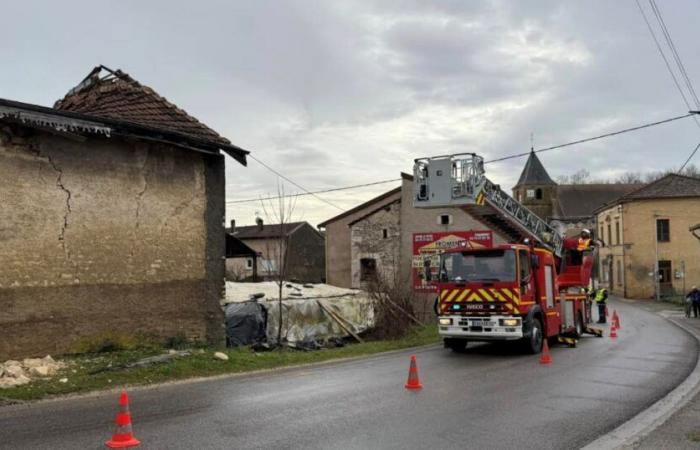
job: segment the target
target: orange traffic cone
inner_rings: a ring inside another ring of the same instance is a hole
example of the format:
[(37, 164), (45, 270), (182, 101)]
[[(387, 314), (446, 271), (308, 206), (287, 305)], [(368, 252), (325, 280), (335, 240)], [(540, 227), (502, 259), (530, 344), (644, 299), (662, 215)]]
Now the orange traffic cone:
[(613, 323), (611, 324), (610, 333), (610, 338), (614, 339), (617, 338), (617, 330), (616, 325), (613, 320)]
[(116, 429), (111, 439), (105, 442), (106, 446), (112, 448), (121, 448), (134, 447), (139, 445), (140, 441), (133, 436), (130, 412), (129, 411), (129, 402), (126, 390), (122, 390), (119, 401), (120, 410), (116, 416)]
[(416, 356), (412, 354), (411, 359), (410, 366), (409, 370), (408, 379), (405, 385), (405, 389), (420, 389), (423, 387), (419, 380), (417, 365), (416, 360)]
[(543, 341), (542, 353), (539, 361), (541, 365), (542, 364), (550, 364), (552, 363), (552, 359), (549, 350), (548, 341), (546, 337), (545, 337)]
[(613, 320), (616, 328), (619, 329), (621, 328), (620, 323), (619, 316), (615, 310), (613, 313)]

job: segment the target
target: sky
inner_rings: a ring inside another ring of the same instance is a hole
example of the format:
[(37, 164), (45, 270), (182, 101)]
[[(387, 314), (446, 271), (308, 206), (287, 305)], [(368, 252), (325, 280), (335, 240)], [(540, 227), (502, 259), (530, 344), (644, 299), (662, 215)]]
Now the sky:
[[(425, 0), (213, 1), (5, 1), (0, 38), (0, 98), (51, 106), (98, 64), (127, 72), (303, 188), (314, 191), (400, 178), (401, 171), (411, 173), (414, 158), (474, 151), (488, 159), (527, 151), (530, 147), (541, 148), (683, 114), (688, 110), (674, 85), (634, 0), (606, 1), (429, 1)], [(553, 179), (586, 168), (594, 178), (611, 179), (625, 172), (679, 168), (700, 140), (700, 127), (689, 118), (640, 131), (539, 155)], [(258, 200), (281, 190), (291, 195), (302, 191), (251, 159), (246, 168), (226, 157), (227, 219), (242, 224), (254, 224), (256, 214), (271, 222), (273, 205)], [(700, 22), (700, 5), (694, 0), (656, 1), (692, 82), (699, 83), (700, 63), (696, 24)], [(397, 186), (397, 182), (319, 195), (325, 202), (310, 196), (296, 197), (292, 218), (315, 225)], [(487, 165), (487, 177), (506, 188), (516, 183), (525, 158)], [(653, 20), (647, 0), (639, 1)]]

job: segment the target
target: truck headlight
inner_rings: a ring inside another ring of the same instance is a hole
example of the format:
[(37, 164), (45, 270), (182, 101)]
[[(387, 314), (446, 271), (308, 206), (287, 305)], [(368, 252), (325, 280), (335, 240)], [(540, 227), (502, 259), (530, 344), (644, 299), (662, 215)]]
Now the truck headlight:
[(451, 318), (440, 318), (439, 320), (439, 324), (442, 325), (452, 325), (453, 322)]
[(508, 318), (504, 319), (500, 319), (499, 321), (499, 325), (502, 326), (512, 327), (519, 326), (520, 324), (520, 319), (518, 318)]

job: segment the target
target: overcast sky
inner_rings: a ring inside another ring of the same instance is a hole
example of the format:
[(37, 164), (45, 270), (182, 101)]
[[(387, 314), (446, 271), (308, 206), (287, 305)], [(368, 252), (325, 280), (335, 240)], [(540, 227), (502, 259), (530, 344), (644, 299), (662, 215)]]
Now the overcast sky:
[[(171, 1), (38, 1), (4, 2), (0, 34), (0, 97), (50, 106), (98, 64), (125, 71), (305, 188), (319, 190), (399, 177), (401, 171), (410, 172), (415, 157), (475, 151), (488, 159), (528, 150), (532, 132), (536, 149), (685, 113), (687, 109), (674, 86), (634, 1), (389, 1)], [(586, 168), (597, 178), (613, 177), (628, 170), (648, 171), (680, 166), (700, 139), (700, 130), (690, 118), (642, 131), (540, 155), (552, 178)], [(698, 29), (700, 6), (696, 0), (656, 0), (693, 83), (700, 83)], [(227, 157), (227, 200), (248, 199), (276, 193), (277, 177), (252, 160), (246, 169)], [(294, 218), (317, 224), (341, 211), (311, 197), (298, 197)], [(386, 185), (322, 195), (329, 201), (346, 210), (397, 185)], [(487, 166), (489, 178), (509, 188), (518, 178), (524, 158)], [(253, 224), (256, 211), (264, 214), (259, 202), (229, 205), (226, 215), (241, 224)], [(288, 194), (300, 191), (285, 182)]]

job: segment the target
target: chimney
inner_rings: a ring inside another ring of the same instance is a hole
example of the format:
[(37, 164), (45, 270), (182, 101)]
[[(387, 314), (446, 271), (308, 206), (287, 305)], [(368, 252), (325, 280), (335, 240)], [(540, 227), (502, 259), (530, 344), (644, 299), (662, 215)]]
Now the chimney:
[(232, 233), (232, 235), (235, 231), (235, 226), (236, 222), (235, 219), (232, 219), (230, 222), (230, 233)]
[(262, 231), (263, 229), (263, 219), (260, 217), (256, 217), (256, 223), (259, 231)]

